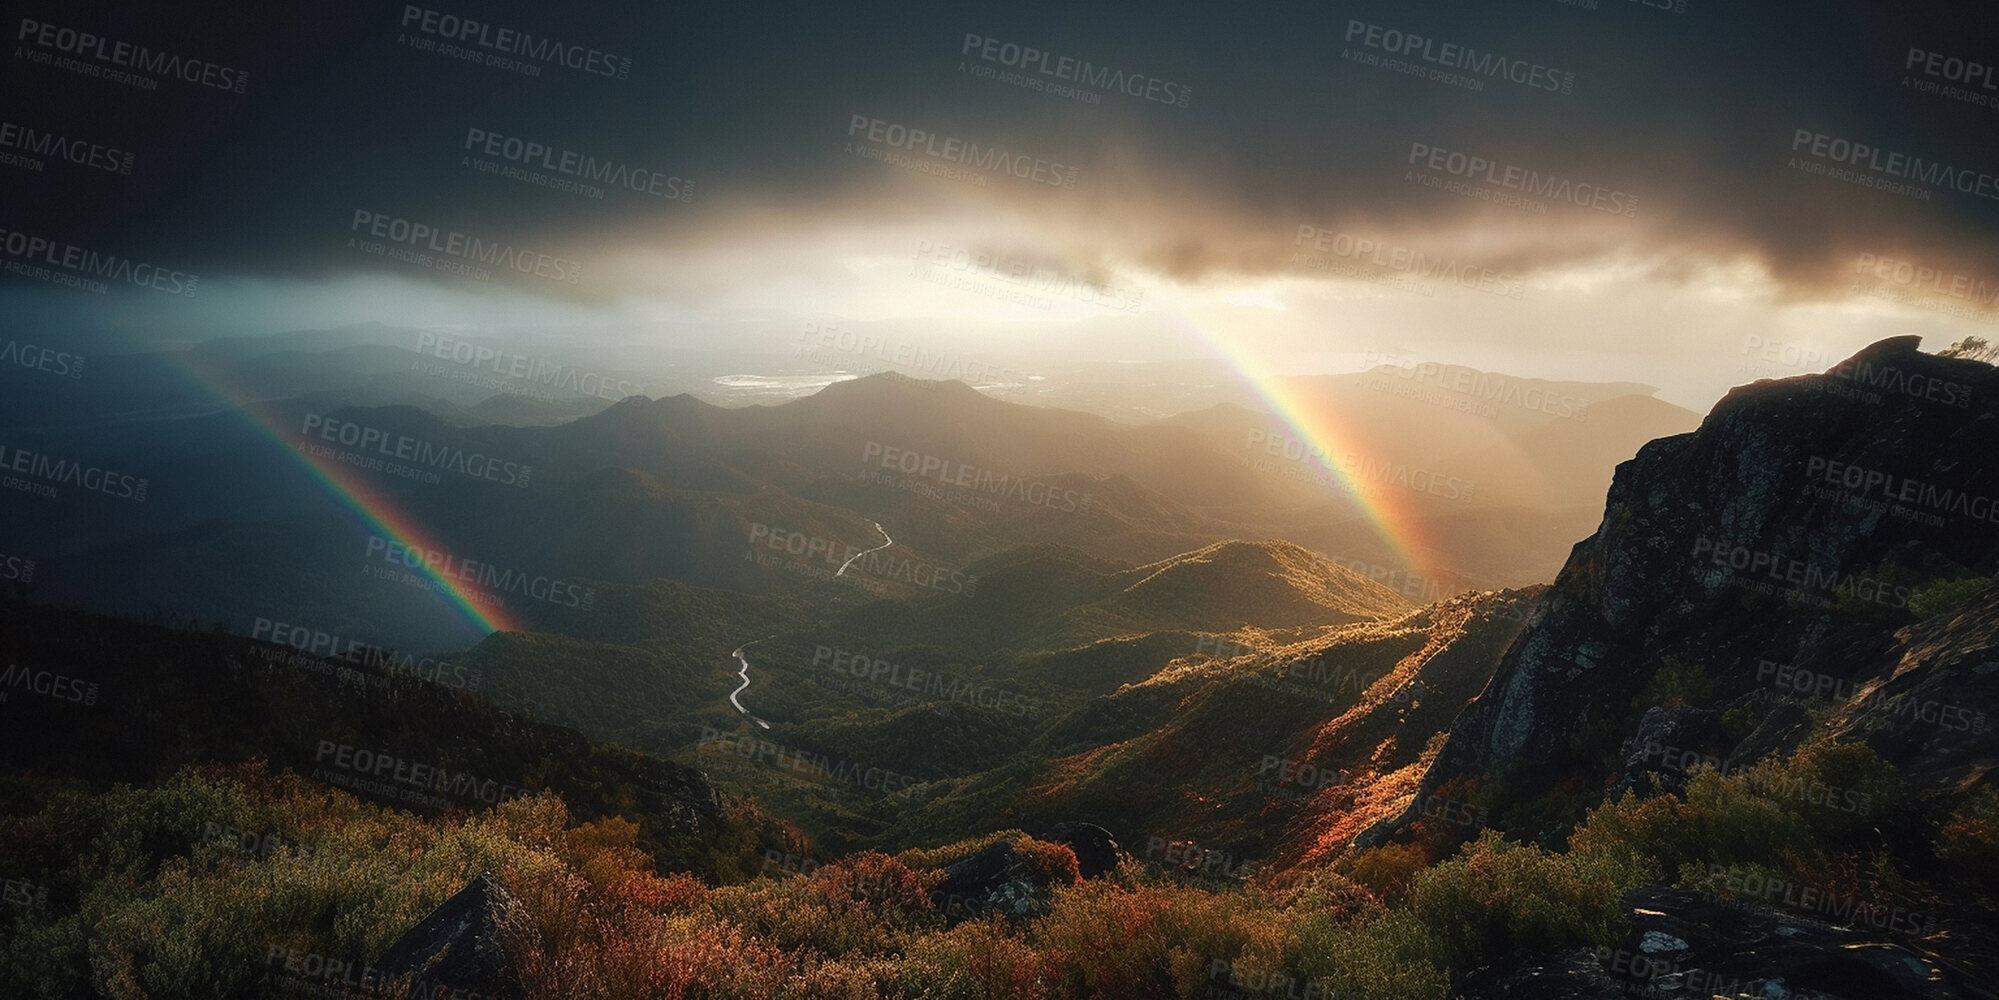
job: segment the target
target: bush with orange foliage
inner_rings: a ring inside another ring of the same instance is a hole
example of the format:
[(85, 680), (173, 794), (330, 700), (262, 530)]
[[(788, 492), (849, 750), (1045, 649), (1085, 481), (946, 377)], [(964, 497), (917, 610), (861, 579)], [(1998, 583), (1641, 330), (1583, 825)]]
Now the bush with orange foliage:
[(819, 867), (806, 876), (809, 885), (835, 907), (859, 908), (878, 918), (893, 913), (901, 917), (932, 910), (927, 891), (937, 879), (934, 874), (926, 880), (894, 857), (875, 851), (863, 851)]
[(1043, 841), (1030, 837), (1022, 837), (1013, 844), (1014, 851), (1039, 875), (1042, 883), (1051, 887), (1073, 885), (1081, 880), (1079, 864), (1072, 848), (1064, 844)]
[(1289, 934), (1282, 928), (1283, 916), (1258, 898), (1239, 893), (1219, 893), (1173, 884), (1145, 884), (1126, 872), (1125, 878), (1084, 881), (1057, 891), (1051, 912), (1033, 925), (1031, 937), (1063, 975), (1063, 995), (1114, 998), (1188, 997), (1197, 995), (1211, 985), (1214, 964), (1245, 962), (1265, 968), (1283, 967)]
[[(1021, 864), (1053, 888), (1046, 913), (1028, 920), (967, 921), (948, 929), (928, 898), (941, 864), (978, 848), (977, 842), (895, 857), (865, 850), (801, 875), (711, 886), (688, 874), (660, 874), (631, 823), (616, 817), (578, 825), (559, 798), (540, 796), (430, 820), (362, 803), (343, 792), (256, 767), (189, 769), (152, 788), (0, 795), (27, 811), (0, 817), (0, 852), (20, 876), (48, 889), (47, 907), (0, 906), (0, 996), (188, 997), (258, 995), (273, 947), (369, 961), (480, 871), (494, 871), (513, 898), (502, 931), (530, 1000), (752, 998), (1047, 1000), (1188, 998), (1222, 988), (1254, 993), (1272, 983), (1379, 1000), (1442, 1000), (1478, 965), (1546, 948), (1607, 943), (1622, 931), (1622, 891), (1710, 861), (1853, 858), (1851, 822), (1823, 822), (1811, 804), (1761, 790), (1789, 773), (1871, 790), (1887, 805), (1895, 778), (1862, 750), (1830, 746), (1728, 777), (1697, 768), (1685, 797), (1626, 798), (1595, 810), (1558, 851), (1485, 834), (1433, 864), (1425, 842), (1357, 851), (1335, 866), (1301, 866), (1288, 890), (1214, 891), (1152, 880), (1134, 863), (1083, 881), (1070, 848), (1007, 833)], [(1937, 851), (1965, 881), (1999, 869), (1999, 794), (1985, 789), (1963, 801), (1942, 829)], [(263, 854), (203, 834), (209, 823), (275, 834), (284, 845)]]

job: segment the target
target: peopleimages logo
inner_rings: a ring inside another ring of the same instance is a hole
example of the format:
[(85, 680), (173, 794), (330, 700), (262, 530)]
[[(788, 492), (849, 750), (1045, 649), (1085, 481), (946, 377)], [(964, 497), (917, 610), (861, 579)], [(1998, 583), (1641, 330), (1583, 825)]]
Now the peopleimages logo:
[[(186, 82), (241, 94), (247, 85), (248, 73), (242, 70), (111, 39), (88, 32), (23, 18), (17, 36), (17, 42), (25, 42), (46, 51), (90, 60), (94, 63), (179, 79)], [(100, 66), (92, 65), (92, 76), (103, 72)]]
[(204, 824), (204, 830), (200, 843), (206, 845), (218, 843), (228, 843), (245, 853), (260, 858), (267, 857), (279, 848), (290, 847), (295, 851), (304, 852), (304, 846), (296, 841), (289, 840), (274, 832), (246, 830), (227, 824), (209, 821)]
[(1913, 591), (1908, 586), (1893, 584), (1862, 575), (1713, 539), (1704, 536), (1696, 539), (1692, 554), (1697, 563), (1704, 559), (1724, 577), (1747, 577), (1743, 582), (1762, 592), (1771, 593), (1774, 586), (1780, 584), (1789, 590), (1799, 588), (1899, 608), (1906, 608)]
[(443, 445), (401, 434), (393, 435), (381, 429), (308, 412), (304, 416), (301, 436), (309, 440), (314, 437), (366, 452), (371, 451), (383, 457), (525, 488), (532, 474), (532, 466), (498, 459), (451, 445)]
[[(867, 549), (823, 537), (754, 521), (749, 531), (747, 559), (761, 566), (801, 571), (820, 579), (840, 578), (865, 586), (898, 581), (968, 597), (975, 593), (979, 576), (880, 551), (892, 547), (886, 544)], [(757, 552), (760, 544), (774, 556)], [(847, 568), (859, 570), (856, 575), (846, 575)]]
[[(130, 175), (133, 169), (134, 153), (98, 143), (80, 140), (66, 135), (6, 121), (0, 123), (0, 149), (15, 152), (0, 154), (0, 161), (30, 157), (46, 157), (117, 174)], [(29, 169), (40, 170), (42, 165), (36, 161), (26, 161), (33, 164)]]
[[(363, 962), (332, 957), (313, 952), (273, 945), (267, 955), (266, 964), (273, 975), (281, 969), (285, 978), (293, 980), (308, 988), (329, 989), (336, 985), (349, 988), (364, 996), (385, 994), (389, 980), (383, 970)], [(471, 1000), (452, 993), (452, 1000)], [(341, 995), (354, 995), (343, 990)]]
[(409, 791), (436, 792), (461, 801), (474, 801), (491, 805), (536, 795), (535, 790), (490, 778), (481, 780), (468, 771), (455, 771), (446, 766), (415, 761), (389, 752), (320, 740), (314, 759), (315, 763), (328, 764), (345, 772), (380, 781), (356, 783), (340, 781), (324, 768), (316, 769), (314, 779), (330, 781), (342, 787), (385, 794), (396, 794), (408, 801), (423, 802), (426, 796), (399, 795)]
[(1349, 776), (1347, 771), (1329, 766), (1316, 766), (1302, 761), (1278, 757), (1274, 755), (1264, 755), (1257, 774), (1268, 779), (1268, 784), (1273, 788), (1284, 788), (1315, 793), (1328, 787), (1345, 783)]
[(1259, 429), (1249, 429), (1244, 449), (1252, 451), (1259, 449), (1268, 455), (1279, 456), (1291, 462), (1326, 469), (1328, 476), (1317, 481), (1363, 495), (1362, 487), (1370, 483), (1395, 486), (1452, 500), (1471, 501), (1475, 486), (1472, 482), (1422, 468), (1347, 452), (1335, 463), (1333, 454), (1321, 443)]
[[(1416, 384), (1433, 386), (1448, 394), (1538, 412), (1565, 419), (1587, 420), (1588, 400), (1566, 393), (1559, 393), (1545, 386), (1512, 376), (1475, 370), (1466, 366), (1427, 362), (1370, 349), (1363, 353), (1361, 364), (1365, 373), (1390, 375)], [(1481, 416), (1496, 416), (1497, 408), (1487, 406)]]
[[(935, 283), (951, 285), (1049, 309), (1059, 297), (1123, 312), (1139, 313), (1144, 292), (1127, 281), (1107, 276), (1097, 280), (1077, 275), (1064, 268), (1051, 267), (1017, 256), (943, 244), (924, 239), (917, 242), (913, 275)], [(985, 275), (1009, 287), (992, 289), (974, 280), (962, 279), (948, 272), (964, 275)]]
[(1408, 569), (1388, 566), (1357, 558), (1330, 555), (1326, 557), (1330, 565), (1358, 575), (1423, 604), (1436, 603), (1468, 588), (1461, 586), (1453, 586), (1445, 581), (1432, 577), (1427, 577)]
[[(1217, 958), (1210, 963), (1209, 974), (1210, 988), (1201, 995), (1209, 1000), (1256, 1000), (1261, 997), (1270, 1000), (1340, 1000), (1340, 995), (1328, 991), (1326, 987), (1309, 979), (1300, 979), (1280, 970), (1273, 970), (1252, 962), (1241, 962)], [(1227, 988), (1217, 985), (1226, 982)]]
[(1746, 355), (1759, 350), (1758, 359), (1773, 364), (1753, 367), (1746, 363), (1737, 369), (1738, 373), (1751, 374), (1775, 374), (1781, 371), (1806, 371), (1833, 361), (1833, 353), (1825, 348), (1784, 341), (1749, 333), (1745, 338), (1740, 353)]
[[(194, 295), (198, 281), (198, 276), (113, 254), (103, 254), (83, 247), (17, 231), (0, 229), (0, 252), (29, 264), (39, 264), (173, 294)], [(16, 270), (10, 263), (9, 271)]]
[(0, 365), (12, 364), (70, 378), (81, 378), (85, 361), (84, 356), (9, 339), (0, 348)]
[[(1518, 276), (1450, 258), (1435, 257), (1416, 250), (1305, 223), (1298, 226), (1293, 246), (1304, 247), (1309, 242), (1312, 250), (1397, 272), (1515, 299), (1521, 298), (1525, 281)], [(1307, 255), (1295, 253), (1290, 262), (1312, 265), (1315, 261)]]
[(1710, 880), (1720, 883), (1729, 894), (1740, 899), (1759, 901), (1766, 906), (1780, 901), (1790, 909), (1826, 918), (1835, 925), (1847, 927), (1867, 927), (1917, 937), (1926, 937), (1936, 930), (1936, 918), (1923, 912), (1861, 898), (1856, 892), (1843, 892), (1836, 888), (1805, 886), (1747, 865), (1728, 865), (1712, 862), (1707, 866)]
[[(417, 336), (416, 353), (452, 362), (457, 365), (493, 373), (508, 379), (614, 401), (642, 393), (644, 386), (624, 379), (614, 379), (601, 373), (584, 371), (573, 366), (515, 352), (502, 352), (496, 347), (425, 330)], [(510, 382), (503, 380), (486, 380), (494, 387), (509, 386)], [(553, 394), (543, 392), (540, 396), (552, 400)]]
[(54, 486), (58, 484), (72, 485), (117, 498), (145, 502), (150, 480), (67, 459), (0, 444), (0, 472), (18, 473), (27, 479), (9, 476), (4, 481), (7, 487), (54, 498), (57, 494)]
[(461, 149), (522, 166), (671, 200), (692, 200), (692, 181), (644, 167), (635, 167), (613, 160), (606, 160), (540, 142), (506, 135), (470, 126)]
[(1986, 713), (1961, 705), (1916, 698), (1909, 694), (1890, 694), (1880, 683), (1869, 687), (1864, 683), (1841, 679), (1830, 674), (1799, 668), (1794, 665), (1762, 659), (1758, 661), (1757, 680), (1764, 683), (1781, 697), (1801, 704), (1813, 699), (1827, 699), (1854, 714), (1879, 711), (1888, 725), (1898, 721), (1915, 720), (1949, 730), (1981, 733), (1986, 727)]
[(982, 492), (997, 498), (1017, 500), (1063, 512), (1089, 512), (1094, 501), (1091, 494), (999, 472), (991, 469), (869, 440), (864, 446), (862, 459), (863, 467), (873, 465), (944, 485)]
[(1864, 252), (1858, 256), (1854, 273), (1868, 275), (1880, 281), (1913, 290), (1967, 300), (1987, 308), (1999, 303), (1999, 283), (1959, 273), (1947, 273), (1937, 268)]
[(892, 149), (914, 152), (950, 163), (1064, 188), (1075, 188), (1078, 168), (993, 146), (983, 146), (976, 142), (937, 134), (924, 130), (856, 113), (850, 116), (849, 138), (860, 137), (871, 143)]
[[(1894, 504), (1907, 504), (1939, 513), (1999, 524), (1999, 505), (1991, 497), (1922, 481), (1883, 470), (1869, 468), (1812, 454), (1806, 462), (1806, 477), (1816, 483), (1843, 488), (1854, 496)], [(1932, 526), (1942, 526), (1939, 518)]]
[(1532, 88), (1565, 94), (1572, 93), (1575, 72), (1557, 70), (1544, 65), (1501, 55), (1351, 18), (1347, 25), (1345, 40), (1394, 55), (1414, 58), (1448, 68), (1492, 79), (1501, 79)]
[(440, 661), (428, 656), (417, 657), (315, 628), (259, 617), (254, 622), (250, 637), (287, 646), (311, 657), (359, 664), (379, 670), (389, 677), (407, 676), (453, 688), (478, 690), (483, 671), (448, 661)]
[(1643, 762), (1657, 760), (1662, 768), (1684, 774), (1701, 765), (1709, 766), (1721, 777), (1742, 776), (1756, 794), (1829, 808), (1858, 815), (1870, 812), (1874, 804), (1873, 794), (1804, 778), (1773, 776), (1766, 770), (1751, 762), (1721, 758), (1692, 749), (1649, 741), (1644, 746)]
[(1639, 196), (1597, 185), (1507, 164), (1481, 156), (1450, 150), (1420, 142), (1411, 142), (1408, 164), (1472, 181), (1577, 205), (1610, 214), (1628, 217), (1635, 216)]
[(731, 755), (760, 764), (768, 762), (778, 768), (813, 780), (851, 786), (881, 795), (891, 795), (908, 791), (919, 782), (915, 777), (821, 753), (798, 749), (748, 735), (732, 734), (704, 725), (694, 751), (702, 756)]
[(1970, 386), (1907, 370), (1893, 364), (1878, 364), (1874, 358), (1851, 358), (1828, 370), (1825, 374), (1860, 386), (1884, 390), (1907, 397), (1968, 409), (1971, 403), (1972, 391)]
[(594, 603), (594, 590), (581, 585), (540, 575), (531, 575), (477, 560), (467, 559), (436, 549), (424, 549), (371, 534), (367, 543), (367, 556), (371, 559), (380, 558), (384, 563), (427, 571), (441, 578), (448, 578), (500, 594), (513, 593), (564, 607), (590, 611)]
[(838, 356), (844, 354), (881, 362), (889, 366), (925, 374), (938, 379), (958, 379), (974, 385), (990, 381), (1022, 385), (1039, 380), (1039, 376), (898, 339), (891, 341), (876, 333), (863, 333), (839, 324), (804, 321), (797, 349), (800, 356), (829, 364), (844, 363)]
[(578, 261), (523, 249), (423, 223), (362, 209), (355, 209), (350, 226), (350, 231), (474, 263), (574, 284), (580, 275), (581, 265)]
[(1149, 835), (1144, 856), (1146, 860), (1160, 861), (1166, 870), (1182, 875), (1208, 879), (1232, 880), (1240, 879), (1247, 866), (1247, 861), (1238, 854), (1205, 846), (1193, 840)]
[(6, 701), (8, 694), (15, 690), (29, 692), (53, 699), (94, 706), (99, 697), (99, 684), (87, 680), (70, 676), (47, 669), (37, 670), (9, 663), (6, 670), (0, 673), (0, 701)]
[(47, 904), (48, 887), (23, 879), (8, 878), (0, 881), (0, 902), (25, 908), (45, 909)]
[(1995, 86), (1994, 65), (1911, 46), (1908, 51), (1901, 86), (1918, 92), (1934, 94), (1951, 100), (1991, 109), (1999, 109), (1999, 86)]
[(972, 33), (965, 33), (960, 55), (974, 55), (982, 61), (1075, 83), (1098, 90), (1120, 92), (1129, 96), (1183, 108), (1188, 107), (1192, 90), (1191, 86), (1139, 73), (1128, 73), (1124, 70)]
[(932, 670), (926, 670), (823, 645), (816, 645), (812, 662), (814, 667), (836, 674), (846, 674), (856, 679), (913, 692), (932, 700), (958, 702), (1017, 716), (1039, 716), (1040, 701), (984, 683)]
[(1802, 128), (1794, 129), (1792, 152), (1802, 151), (1814, 158), (1836, 164), (1863, 168), (1874, 173), (1935, 188), (1945, 188), (1983, 198), (1999, 199), (1999, 179), (1988, 173), (1950, 165)]
[(1911, 46), (1908, 50), (1905, 62), (1905, 70), (1915, 70), (1924, 75), (1953, 83), (1976, 87), (1985, 91), (1999, 92), (1999, 82), (1995, 82), (1994, 65)]
[(581, 72), (623, 80), (629, 77), (631, 59), (545, 36), (541, 36), (415, 5), (404, 5), (401, 22), (403, 28), (543, 64), (558, 65)]

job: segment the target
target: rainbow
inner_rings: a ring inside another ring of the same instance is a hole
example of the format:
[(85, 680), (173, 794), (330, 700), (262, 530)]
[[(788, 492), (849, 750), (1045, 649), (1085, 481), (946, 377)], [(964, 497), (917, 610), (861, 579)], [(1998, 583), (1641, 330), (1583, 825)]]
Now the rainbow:
[[(291, 428), (276, 415), (259, 409), (249, 393), (237, 389), (220, 373), (199, 368), (189, 355), (165, 355), (196, 383), (243, 418), (245, 423), (290, 457), (309, 478), (338, 507), (361, 528), (409, 548), (429, 552), (445, 550), (417, 520), (402, 512), (385, 493), (369, 484), (359, 470), (313, 455), (298, 446)], [(429, 580), (465, 622), (484, 635), (499, 631), (527, 631), (504, 608), (456, 579), (439, 572), (426, 561), (419, 567), (397, 563)]]
[(1285, 429), (1329, 459), (1310, 467), (1324, 470), (1333, 481), (1328, 487), (1353, 502), (1377, 537), (1404, 567), (1427, 580), (1440, 580), (1449, 574), (1441, 573), (1436, 555), (1442, 549), (1430, 538), (1425, 521), (1414, 507), (1415, 494), (1369, 481), (1344, 468), (1336, 457), (1361, 452), (1357, 436), (1341, 426), (1335, 416), (1311, 400), (1286, 376), (1271, 374), (1266, 366), (1245, 347), (1199, 331), (1188, 324), (1190, 336), (1226, 363), (1263, 402)]

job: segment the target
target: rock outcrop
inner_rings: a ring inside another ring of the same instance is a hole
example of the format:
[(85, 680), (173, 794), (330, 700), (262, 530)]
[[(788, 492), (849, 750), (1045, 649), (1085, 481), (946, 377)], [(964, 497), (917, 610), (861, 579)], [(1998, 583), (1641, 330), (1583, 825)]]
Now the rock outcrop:
[[(1744, 761), (1793, 747), (1815, 726), (1810, 709), (1829, 709), (1839, 737), (1866, 740), (1893, 763), (1937, 787), (1978, 780), (1999, 756), (1999, 735), (1976, 707), (1991, 704), (1999, 673), (1991, 636), (1999, 627), (1999, 590), (1973, 582), (1999, 568), (1999, 371), (1984, 363), (1922, 354), (1915, 336), (1879, 341), (1825, 374), (1756, 383), (1730, 391), (1695, 432), (1653, 441), (1618, 468), (1599, 530), (1577, 546), (1483, 692), (1456, 720), (1417, 797), (1458, 780), (1480, 780), (1500, 806), (1534, 792), (1648, 786), (1692, 760)], [(1387, 840), (1417, 818), (1414, 806), (1360, 836), (1362, 845)], [(1965, 581), (1957, 599), (1940, 607), (1940, 582)], [(1513, 829), (1528, 837), (1552, 830)]]
[(481, 874), (396, 941), (376, 964), (385, 981), (393, 984), (411, 1000), (436, 996), (495, 998), (499, 1000), (519, 1000), (525, 995), (508, 942), (509, 933), (521, 927), (517, 903), (490, 874)]
[(1674, 998), (1751, 997), (1786, 1000), (1978, 1000), (1992, 996), (1909, 941), (1871, 930), (1844, 929), (1746, 902), (1727, 900), (1694, 891), (1650, 887), (1626, 895), (1633, 926), (1618, 947), (1568, 949), (1516, 960), (1473, 974), (1460, 995), (1467, 1000), (1624, 1000), (1629, 997)]
[[(1018, 848), (1015, 841), (1003, 840), (944, 868), (945, 878), (931, 891), (930, 898), (950, 924), (995, 914), (1016, 920), (1047, 914), (1053, 888), (1064, 877), (1047, 869), (1046, 861)], [(1033, 840), (1068, 847), (1077, 858), (1076, 877), (1096, 878), (1114, 869), (1125, 854), (1109, 830), (1089, 823), (1063, 822), (1048, 828)]]

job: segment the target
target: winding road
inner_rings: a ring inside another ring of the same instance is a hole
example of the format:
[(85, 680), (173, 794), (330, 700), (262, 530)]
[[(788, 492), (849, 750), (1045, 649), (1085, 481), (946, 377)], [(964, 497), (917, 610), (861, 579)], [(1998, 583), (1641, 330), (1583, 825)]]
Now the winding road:
[[(766, 639), (759, 639), (743, 644), (732, 651), (732, 655), (739, 664), (738, 673), (742, 680), (741, 685), (729, 695), (729, 700), (734, 708), (746, 718), (765, 730), (771, 729), (771, 725), (749, 711), (738, 698), (751, 684), (749, 673), (750, 664), (745, 654), (747, 647)], [(887, 548), (894, 544), (893, 539), (879, 523), (870, 521), (885, 540), (882, 545), (857, 553), (846, 560), (836, 573), (835, 578), (843, 575), (850, 566), (862, 556)]]
[(750, 665), (744, 653), (747, 646), (764, 640), (759, 639), (738, 647), (731, 654), (740, 663), (739, 675), (742, 679), (742, 684), (729, 697), (730, 702), (742, 715), (762, 728), (767, 730), (771, 728), (770, 724), (754, 715), (741, 704), (738, 696), (750, 686), (749, 669)]
[(878, 522), (870, 521), (885, 540), (882, 545), (857, 553), (847, 559), (836, 572), (835, 577), (843, 576), (849, 567), (857, 560), (863, 556), (889, 547), (894, 544), (893, 540)]

